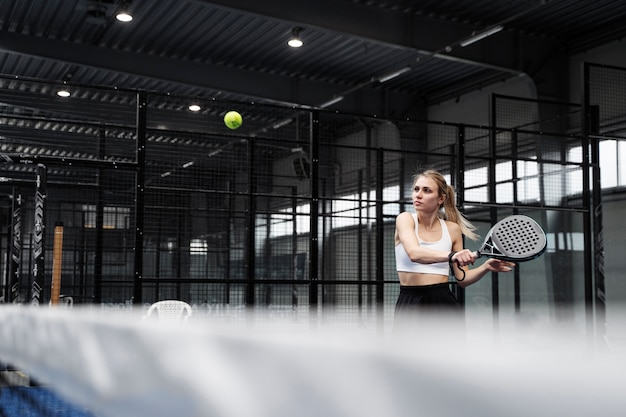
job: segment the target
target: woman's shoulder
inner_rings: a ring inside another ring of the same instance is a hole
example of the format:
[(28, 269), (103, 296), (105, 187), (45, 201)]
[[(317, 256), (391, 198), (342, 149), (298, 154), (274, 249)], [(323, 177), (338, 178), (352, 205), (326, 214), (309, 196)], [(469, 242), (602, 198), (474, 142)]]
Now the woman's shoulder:
[(401, 212), (396, 218), (396, 223), (402, 223), (409, 222), (414, 223), (415, 219), (413, 213), (409, 212)]
[(445, 223), (450, 233), (461, 233), (461, 229), (460, 225), (455, 222), (449, 220), (445, 220)]

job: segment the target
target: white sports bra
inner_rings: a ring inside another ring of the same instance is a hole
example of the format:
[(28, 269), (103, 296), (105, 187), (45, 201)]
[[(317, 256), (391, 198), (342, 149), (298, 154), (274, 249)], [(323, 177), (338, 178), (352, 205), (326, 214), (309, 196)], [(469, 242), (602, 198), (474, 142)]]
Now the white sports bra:
[[(449, 275), (449, 266), (448, 262), (444, 262), (428, 264), (424, 264), (411, 261), (401, 241), (395, 247), (396, 271), (445, 275)], [(446, 223), (443, 219), (439, 219), (442, 229), (442, 236), (440, 240), (435, 242), (426, 242), (419, 238), (418, 231), (418, 226), (417, 213), (412, 213), (415, 224), (415, 232), (420, 246), (426, 247), (431, 249), (449, 252), (452, 248), (452, 241)]]

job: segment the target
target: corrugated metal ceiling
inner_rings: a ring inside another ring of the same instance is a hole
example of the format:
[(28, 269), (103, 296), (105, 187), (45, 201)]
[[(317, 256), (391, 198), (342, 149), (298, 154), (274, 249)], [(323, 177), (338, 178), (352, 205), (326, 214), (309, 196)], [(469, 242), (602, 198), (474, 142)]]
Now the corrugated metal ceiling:
[[(522, 44), (543, 43), (565, 57), (626, 36), (626, 3), (620, 0), (550, 1), (435, 0), (431, 1), (305, 0), (260, 2), (252, 0), (210, 1), (177, 0), (165, 2), (158, 0), (136, 0), (129, 4), (135, 19), (127, 25), (114, 20), (113, 13), (122, 3), (115, 0), (5, 0), (0, 3), (0, 74), (76, 83), (143, 89), (202, 97), (218, 97), (231, 100), (279, 102), (316, 106), (335, 96), (359, 95), (343, 102), (346, 110), (376, 111), (377, 103), (396, 95), (429, 105), (526, 71), (529, 65), (521, 61), (533, 61), (532, 49), (520, 49)], [(503, 23), (504, 31), (469, 48), (460, 48), (458, 42), (475, 32)], [(286, 41), (294, 27), (301, 27), (306, 46), (299, 49), (287, 48)], [(412, 70), (388, 82), (380, 83), (376, 77), (407, 66)], [(354, 106), (359, 101), (373, 103), (368, 106)], [(535, 60), (540, 61), (550, 54), (549, 50)], [(404, 116), (400, 108), (391, 116)]]

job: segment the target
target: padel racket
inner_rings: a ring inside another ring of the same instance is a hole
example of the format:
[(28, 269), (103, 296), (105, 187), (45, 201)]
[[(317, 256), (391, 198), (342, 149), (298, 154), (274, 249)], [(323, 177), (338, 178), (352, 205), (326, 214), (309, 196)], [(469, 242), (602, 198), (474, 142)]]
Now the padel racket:
[[(511, 215), (497, 222), (488, 232), (480, 249), (475, 252), (477, 258), (484, 257), (490, 257), (506, 261), (519, 262), (529, 261), (540, 256), (545, 252), (547, 245), (545, 233), (539, 224), (530, 217), (522, 215)], [(457, 281), (465, 280), (465, 270), (460, 268), (464, 276)]]
[(475, 252), (478, 258), (485, 256), (507, 261), (518, 262), (522, 262), (529, 261), (538, 257), (545, 252), (547, 245), (545, 233), (539, 224), (530, 217), (522, 215), (511, 215), (497, 222), (488, 232), (480, 249)]

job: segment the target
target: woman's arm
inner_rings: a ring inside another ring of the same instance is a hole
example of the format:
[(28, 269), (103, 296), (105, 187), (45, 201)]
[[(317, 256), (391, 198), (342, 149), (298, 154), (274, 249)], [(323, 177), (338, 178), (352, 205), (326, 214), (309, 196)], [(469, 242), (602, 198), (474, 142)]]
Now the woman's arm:
[(420, 246), (415, 231), (415, 222), (410, 212), (404, 212), (396, 217), (396, 243), (401, 242), (411, 261), (424, 264), (429, 264), (441, 262), (448, 262), (448, 258), (449, 252), (444, 252), (427, 248)]
[(453, 263), (453, 269), (458, 285), (464, 288), (478, 281), (489, 272), (510, 272), (515, 265), (515, 263), (503, 261), (491, 258), (489, 258), (481, 265), (475, 268), (470, 269), (466, 266), (461, 268), (465, 268), (465, 279), (463, 279), (463, 274), (460, 270), (460, 267), (455, 263)]
[[(470, 269), (468, 265), (473, 265), (476, 259), (476, 255), (473, 251), (463, 248), (463, 243), (461, 231), (459, 226), (451, 222), (447, 222), (448, 227), (453, 243), (453, 251), (457, 251), (451, 259), (453, 273), (457, 280), (458, 285), (464, 288), (478, 281), (489, 272), (510, 272), (515, 265), (514, 263), (497, 260), (489, 257), (483, 264), (475, 268)], [(463, 278), (463, 270), (465, 273), (465, 278)]]

